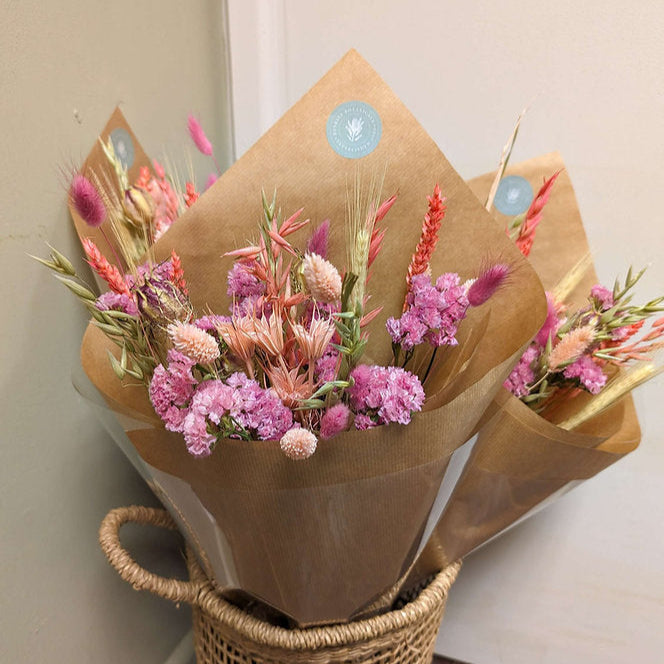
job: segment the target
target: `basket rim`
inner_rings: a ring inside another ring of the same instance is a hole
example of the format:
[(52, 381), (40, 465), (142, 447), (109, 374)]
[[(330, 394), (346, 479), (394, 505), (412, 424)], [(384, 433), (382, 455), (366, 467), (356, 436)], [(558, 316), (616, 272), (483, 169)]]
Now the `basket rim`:
[(456, 577), (461, 566), (461, 561), (455, 562), (438, 573), (434, 578), (420, 593), (416, 599), (408, 603), (402, 608), (380, 615), (348, 623), (291, 629), (269, 624), (231, 604), (218, 593), (207, 579), (195, 560), (190, 560), (191, 577), (200, 575), (206, 580), (201, 586), (194, 605), (211, 617), (240, 636), (265, 646), (284, 649), (301, 650), (338, 647), (370, 640), (407, 627), (421, 620), (445, 602), (450, 588)]

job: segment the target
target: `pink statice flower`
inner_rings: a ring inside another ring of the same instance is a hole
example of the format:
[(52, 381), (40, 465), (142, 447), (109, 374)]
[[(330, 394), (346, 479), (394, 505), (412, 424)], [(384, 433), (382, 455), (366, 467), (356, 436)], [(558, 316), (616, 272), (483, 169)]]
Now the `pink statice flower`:
[(594, 298), (599, 305), (602, 311), (605, 311), (612, 308), (614, 304), (613, 292), (600, 284), (595, 284), (591, 290), (591, 297)]
[(324, 383), (336, 380), (337, 374), (339, 367), (339, 351), (330, 344), (322, 357), (315, 363), (315, 376), (318, 383)]
[(465, 317), (469, 305), (466, 288), (461, 284), (458, 274), (448, 273), (440, 276), (434, 286), (426, 274), (420, 274), (413, 276), (410, 289), (406, 299), (406, 309), (400, 319), (389, 318), (386, 326), (394, 344), (398, 345), (406, 352), (425, 341), (433, 346), (454, 345), (458, 343), (456, 337), (458, 325)]
[(234, 421), (241, 426), (251, 438), (262, 440), (279, 440), (293, 425), (292, 411), (284, 405), (273, 390), (261, 388), (257, 382), (249, 378), (242, 372), (233, 373), (227, 380), (227, 384), (233, 389), (233, 397), (230, 409), (230, 414)]
[(258, 311), (256, 306), (259, 299), (265, 292), (265, 283), (259, 280), (251, 271), (250, 266), (241, 262), (235, 262), (228, 273), (227, 280), (228, 287), (226, 292), (233, 302), (233, 315), (237, 317), (248, 315), (264, 313), (270, 313), (265, 310)]
[(190, 407), (183, 421), (182, 430), (188, 451), (193, 455), (199, 457), (208, 456), (217, 440), (217, 436), (211, 424), (218, 428), (224, 418), (229, 412), (233, 403), (233, 389), (219, 380), (207, 380), (198, 385), (191, 400)]
[(326, 410), (321, 419), (320, 426), (320, 435), (322, 439), (329, 439), (345, 430), (349, 427), (351, 415), (350, 409), (344, 403), (339, 403)]
[(176, 350), (169, 350), (168, 355), (168, 366), (158, 365), (155, 369), (149, 387), (149, 396), (155, 410), (164, 422), (166, 429), (177, 432), (181, 432), (189, 403), (194, 390), (194, 386), (197, 382), (191, 373), (195, 362)]
[(578, 359), (566, 367), (563, 372), (564, 377), (570, 379), (578, 379), (580, 385), (592, 394), (598, 394), (607, 382), (607, 376), (602, 370), (600, 366), (588, 355), (583, 355)]
[(535, 380), (535, 373), (533, 369), (534, 362), (539, 358), (541, 351), (540, 347), (535, 344), (531, 344), (525, 351), (505, 382), (504, 387), (517, 397), (526, 396), (529, 392), (529, 387)]
[(118, 293), (110, 291), (99, 296), (94, 304), (99, 311), (110, 311), (108, 310), (120, 311), (132, 316), (138, 316), (138, 308), (134, 300), (125, 293)]
[[(421, 410), (425, 397), (424, 391), (418, 377), (399, 367), (387, 367), (359, 365), (350, 374), (354, 382), (348, 390), (351, 408), (356, 414), (369, 416), (376, 424), (387, 424), (393, 422), (408, 425), (412, 413)], [(358, 423), (356, 416), (355, 426), (358, 428), (367, 424), (362, 417)]]

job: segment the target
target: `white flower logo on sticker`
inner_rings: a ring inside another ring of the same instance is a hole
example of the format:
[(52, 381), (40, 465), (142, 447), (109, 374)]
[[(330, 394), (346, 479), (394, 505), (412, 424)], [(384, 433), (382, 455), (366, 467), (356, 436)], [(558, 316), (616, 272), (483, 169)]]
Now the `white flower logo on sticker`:
[(346, 128), (348, 138), (351, 142), (355, 142), (360, 139), (363, 129), (364, 123), (362, 119), (358, 117), (353, 117), (347, 121)]

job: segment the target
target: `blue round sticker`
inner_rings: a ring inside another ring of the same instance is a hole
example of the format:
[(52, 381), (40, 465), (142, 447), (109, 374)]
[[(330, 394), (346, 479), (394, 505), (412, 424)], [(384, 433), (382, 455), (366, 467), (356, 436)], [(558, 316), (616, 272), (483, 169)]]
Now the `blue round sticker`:
[(123, 128), (117, 128), (111, 132), (109, 137), (112, 143), (116, 155), (119, 159), (125, 169), (129, 169), (132, 165), (134, 161), (134, 147), (130, 134)]
[(327, 138), (330, 145), (338, 154), (346, 158), (357, 159), (365, 156), (371, 153), (379, 143), (382, 133), (382, 125), (380, 117), (373, 107), (363, 101), (349, 101), (339, 105), (333, 110), (328, 119), (326, 128)]
[(520, 176), (511, 175), (502, 178), (497, 189), (494, 200), (494, 204), (497, 210), (503, 214), (510, 216), (518, 215), (526, 211), (529, 207), (533, 199), (533, 191), (531, 186), (527, 180)]

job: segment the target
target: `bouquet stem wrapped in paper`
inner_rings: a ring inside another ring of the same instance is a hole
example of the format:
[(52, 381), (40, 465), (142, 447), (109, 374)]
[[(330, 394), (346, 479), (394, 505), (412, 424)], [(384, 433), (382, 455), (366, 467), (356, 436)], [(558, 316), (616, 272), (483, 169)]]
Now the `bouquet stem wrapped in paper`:
[[(392, 359), (392, 343), (384, 332), (387, 319), (403, 314), (408, 266), (421, 232), (427, 197), (437, 182), (448, 201), (439, 244), (429, 263), (432, 276), (457, 272), (463, 280), (477, 276), (487, 261), (498, 260), (510, 267), (509, 283), (484, 306), (471, 311), (458, 332), (458, 346), (443, 349), (428, 378), (424, 407), (407, 426), (390, 424), (359, 431), (350, 430), (318, 443), (316, 454), (296, 464), (279, 450), (279, 441), (220, 439), (207, 459), (196, 459), (187, 452), (181, 434), (167, 431), (153, 410), (144, 387), (117, 380), (106, 351), (119, 352), (94, 323), (89, 326), (82, 345), (83, 368), (110, 407), (121, 417), (126, 434), (141, 458), (143, 473), (178, 522), (215, 586), (229, 596), (258, 600), (302, 625), (343, 621), (387, 605), (390, 590), (401, 584), (428, 540), (457, 476), (449, 473), (450, 459), (468, 439), (522, 351), (545, 319), (546, 304), (541, 284), (533, 270), (392, 91), (356, 52), (351, 51), (229, 170), (154, 244), (155, 261), (166, 261), (176, 250), (186, 277), (191, 304), (198, 313), (225, 313), (232, 303), (226, 292), (226, 276), (233, 262), (223, 255), (246, 245), (262, 212), (259, 191), (277, 189), (279, 204), (287, 215), (303, 207), (307, 216), (318, 222), (330, 218), (329, 257), (331, 263), (344, 264), (343, 224), (348, 189), (359, 171), (366, 179), (384, 173), (383, 192), (400, 194), (385, 224), (385, 239), (366, 286), (372, 307), (380, 307), (362, 360), (386, 367)], [(94, 150), (84, 168), (99, 174), (105, 170), (101, 152)], [(124, 122), (116, 115), (102, 135), (103, 140)], [(137, 148), (130, 171), (139, 167), (145, 156)], [(358, 141), (367, 130), (368, 144)]]
[[(506, 390), (501, 391), (485, 416), (484, 424), (468, 450), (468, 459), (440, 520), (413, 573), (413, 578), (420, 578), (475, 549), (537, 511), (581, 482), (593, 476), (636, 448), (640, 440), (640, 431), (631, 396), (627, 396), (599, 414), (570, 430), (555, 424), (590, 402), (591, 396), (583, 393), (565, 405), (552, 421), (546, 420)], [(553, 291), (590, 253), (571, 183), (559, 154), (553, 153), (515, 165), (507, 173), (525, 178), (536, 189), (544, 179), (560, 171), (529, 258), (547, 290)], [(598, 279), (590, 262), (565, 300), (572, 305), (580, 305)], [(487, 174), (468, 183), (481, 201), (486, 199), (494, 174)], [(505, 225), (505, 217), (495, 212), (501, 227)]]

